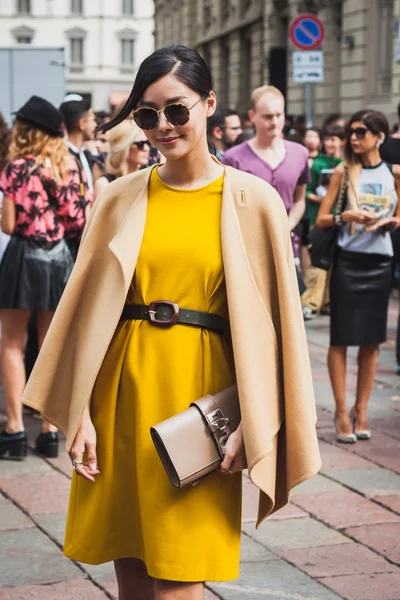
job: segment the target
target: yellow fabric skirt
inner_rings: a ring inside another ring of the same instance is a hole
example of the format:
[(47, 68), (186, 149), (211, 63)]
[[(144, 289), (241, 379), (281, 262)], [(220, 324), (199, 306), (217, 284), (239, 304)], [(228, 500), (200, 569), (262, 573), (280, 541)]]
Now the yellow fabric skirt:
[[(88, 564), (98, 564), (121, 558), (131, 557), (143, 560), (151, 577), (177, 581), (224, 581), (237, 578), (239, 573), (241, 514), (241, 473), (226, 477), (216, 471), (194, 487), (176, 489), (170, 483), (153, 445), (149, 431), (151, 426), (186, 409), (192, 401), (208, 393), (216, 393), (230, 386), (234, 380), (233, 359), (222, 337), (211, 331), (178, 324), (169, 329), (161, 329), (144, 321), (125, 321), (118, 326), (97, 378), (91, 402), (91, 415), (97, 434), (97, 457), (101, 474), (93, 484), (73, 474), (64, 550), (68, 557)], [(220, 221), (223, 178), (197, 190), (176, 190), (164, 184), (155, 169), (151, 176), (148, 211), (143, 243), (127, 302), (142, 304), (161, 299), (177, 302), (181, 307), (212, 312), (227, 317), (228, 312), (221, 252)]]

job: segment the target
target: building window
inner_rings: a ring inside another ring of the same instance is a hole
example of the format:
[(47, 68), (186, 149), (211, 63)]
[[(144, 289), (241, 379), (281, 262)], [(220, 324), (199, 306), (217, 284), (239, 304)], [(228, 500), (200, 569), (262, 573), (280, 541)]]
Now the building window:
[(75, 38), (71, 37), (70, 40), (70, 61), (71, 65), (70, 68), (71, 72), (82, 72), (84, 63), (84, 39), (79, 37)]
[(17, 12), (20, 14), (31, 14), (31, 1), (29, 0), (17, 0)]
[(83, 15), (83, 0), (71, 0), (71, 14), (74, 15)]
[(31, 44), (33, 40), (35, 32), (32, 28), (25, 26), (20, 26), (12, 30), (12, 33), (16, 43), (19, 44)]
[(133, 16), (134, 14), (134, 0), (122, 0), (122, 14), (125, 16)]
[(130, 74), (133, 72), (134, 68), (135, 48), (134, 47), (135, 41), (132, 39), (122, 39), (121, 42), (121, 74)]

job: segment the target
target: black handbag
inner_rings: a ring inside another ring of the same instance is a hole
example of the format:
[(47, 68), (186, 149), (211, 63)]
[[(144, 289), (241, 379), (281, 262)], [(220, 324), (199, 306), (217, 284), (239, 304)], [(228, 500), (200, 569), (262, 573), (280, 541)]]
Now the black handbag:
[[(336, 252), (338, 237), (338, 227), (335, 225), (327, 229), (320, 229), (316, 227), (309, 234), (309, 248), (311, 263), (315, 267), (328, 271), (333, 264)], [(335, 210), (333, 214), (341, 214), (343, 206), (343, 202), (348, 183), (348, 169), (345, 167), (344, 173), (341, 184), (338, 198)]]

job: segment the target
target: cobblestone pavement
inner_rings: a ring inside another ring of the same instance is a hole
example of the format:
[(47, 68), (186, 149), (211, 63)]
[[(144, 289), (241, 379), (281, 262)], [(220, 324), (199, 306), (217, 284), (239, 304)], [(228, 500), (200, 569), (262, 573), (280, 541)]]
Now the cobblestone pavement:
[[(319, 416), (318, 427), (323, 464), (320, 474), (295, 489), (290, 503), (255, 531), (257, 492), (248, 478), (244, 477), (243, 532), (241, 575), (238, 581), (208, 585), (207, 599), (242, 600), (400, 600), (400, 377), (395, 375), (394, 342), (398, 300), (391, 301), (388, 342), (382, 347), (370, 407), (370, 421), (373, 431), (372, 440), (347, 447), (335, 443), (333, 424), (333, 403), (326, 366), (329, 321), (324, 316), (307, 325)], [(62, 547), (71, 469), (68, 457), (63, 452), (58, 459), (45, 461), (31, 454), (25, 462), (0, 461), (0, 600), (93, 600), (116, 599), (116, 587), (112, 564), (93, 567), (72, 562), (62, 555)], [(356, 363), (355, 351), (349, 357), (348, 395), (350, 407), (354, 398)], [(40, 423), (32, 418), (27, 420), (30, 441), (34, 439)]]

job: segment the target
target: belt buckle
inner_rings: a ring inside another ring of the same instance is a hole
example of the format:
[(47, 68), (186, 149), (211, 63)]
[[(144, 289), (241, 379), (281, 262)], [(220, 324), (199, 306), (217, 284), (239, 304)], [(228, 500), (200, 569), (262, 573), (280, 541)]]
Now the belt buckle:
[[(169, 301), (161, 300), (157, 300), (159, 301), (154, 301), (149, 304), (148, 313), (148, 320), (150, 323), (160, 327), (171, 327), (177, 323), (180, 315), (180, 309), (178, 304)], [(172, 316), (168, 319), (157, 319), (156, 314), (158, 308), (163, 306), (169, 307), (173, 312)]]

